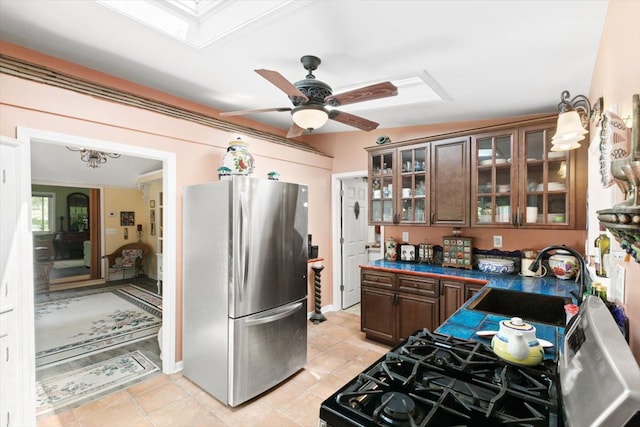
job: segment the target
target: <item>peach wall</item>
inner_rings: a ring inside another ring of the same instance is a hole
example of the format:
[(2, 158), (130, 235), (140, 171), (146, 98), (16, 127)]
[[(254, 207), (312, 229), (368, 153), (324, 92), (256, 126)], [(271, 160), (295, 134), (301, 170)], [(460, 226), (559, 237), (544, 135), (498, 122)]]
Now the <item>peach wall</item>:
[[(17, 125), (89, 137), (173, 152), (177, 154), (177, 255), (177, 360), (181, 359), (181, 235), (181, 188), (185, 185), (216, 180), (216, 167), (220, 164), (227, 142), (239, 136), (197, 124), (113, 103), (0, 74), (0, 133), (14, 138)], [(303, 140), (335, 158), (330, 158), (246, 137), (257, 163), (256, 176), (264, 176), (269, 170), (279, 170), (284, 181), (303, 182), (310, 186), (309, 231), (320, 248), (320, 256), (325, 259), (322, 285), (324, 306), (332, 301), (332, 267), (330, 174), (367, 169), (366, 147), (374, 146), (376, 137), (384, 133), (395, 141), (435, 135), (461, 129), (496, 124), (496, 119), (462, 123), (379, 130), (371, 132), (348, 132), (307, 136)], [(630, 94), (640, 92), (637, 79), (640, 75), (637, 42), (640, 38), (637, 22), (639, 1), (610, 2), (598, 58), (592, 79), (591, 98), (603, 95), (610, 102), (623, 104), (630, 101)], [(0, 52), (97, 82), (214, 116), (218, 111), (42, 54), (0, 41)], [(560, 241), (581, 249), (585, 238), (585, 231), (540, 232), (508, 230), (463, 229), (464, 233), (475, 237), (480, 247), (492, 245), (492, 234), (502, 234), (506, 249), (518, 249), (520, 241), (527, 242), (527, 246), (539, 246)], [(640, 328), (634, 327), (640, 320), (640, 286), (627, 286), (627, 310), (632, 322), (632, 347), (636, 355), (640, 354)], [(435, 240), (447, 233), (448, 228), (426, 229), (407, 227), (413, 238)], [(627, 283), (640, 283), (640, 268), (632, 262), (628, 266)], [(236, 121), (280, 135), (286, 133), (239, 117)], [(395, 234), (403, 230), (387, 227)]]
[[(564, 231), (552, 230), (502, 229), (461, 228), (461, 232), (464, 237), (474, 237), (473, 246), (480, 249), (494, 249), (493, 236), (498, 235), (502, 237), (503, 245), (499, 250), (508, 251), (522, 250), (527, 248), (539, 250), (551, 244), (564, 244), (576, 249), (580, 252), (584, 253), (584, 230), (568, 230)], [(443, 236), (451, 236), (452, 227), (412, 227), (386, 226), (385, 231), (385, 237), (391, 236), (400, 243), (402, 236), (402, 232), (409, 232), (409, 243), (416, 244), (425, 242), (433, 244), (442, 245)]]
[[(0, 52), (8, 56), (39, 64), (51, 69), (65, 73), (80, 78), (106, 85), (115, 88), (127, 91), (133, 94), (164, 102), (170, 105), (176, 106), (212, 116), (217, 116), (220, 111), (144, 86), (82, 66), (72, 63), (4, 41), (0, 39)], [(224, 118), (227, 121), (244, 125), (249, 125), (253, 128), (277, 135), (284, 136), (287, 131), (250, 120), (241, 116)]]
[[(603, 96), (605, 109), (614, 105), (622, 118), (630, 114), (632, 95), (640, 92), (640, 22), (640, 1), (610, 1), (604, 26), (597, 58), (593, 73), (589, 97), (592, 101)], [(640, 364), (640, 265), (632, 260), (624, 261), (616, 262), (626, 268), (626, 279), (625, 312), (629, 318), (630, 330), (630, 345), (636, 359)], [(595, 172), (590, 175), (589, 187), (591, 191), (590, 198), (590, 210), (592, 219), (596, 210), (610, 207), (612, 200), (610, 192), (614, 192), (614, 201), (621, 201), (621, 192), (614, 188), (609, 191), (603, 189), (599, 182), (597, 150), (590, 153), (590, 166)], [(592, 242), (597, 233), (597, 228), (592, 224), (589, 238)], [(620, 246), (616, 242), (612, 244), (612, 251), (620, 251)]]
[[(6, 75), (0, 73), (0, 134), (15, 138), (17, 127), (25, 127), (114, 142), (128, 145), (151, 148), (176, 154), (177, 195), (176, 248), (177, 259), (176, 272), (176, 315), (177, 319), (176, 360), (181, 360), (182, 336), (182, 270), (180, 261), (182, 257), (181, 197), (183, 186), (217, 180), (217, 169), (221, 164), (228, 142), (240, 136), (247, 142), (256, 161), (255, 176), (264, 177), (271, 170), (280, 171), (282, 181), (306, 183), (309, 187), (309, 232), (314, 235), (314, 240), (322, 249), (322, 255), (327, 263), (324, 273), (326, 278), (332, 277), (331, 265), (330, 222), (330, 175), (333, 161), (330, 157), (219, 130), (210, 127), (115, 103)], [(68, 72), (76, 67), (45, 56), (11, 46), (11, 53), (19, 52), (23, 59), (33, 61), (39, 60), (41, 64), (61, 66)], [(330, 280), (323, 280), (323, 300), (332, 301), (332, 285)], [(99, 82), (109, 81), (102, 74), (82, 69), (83, 76)], [(154, 96), (153, 90), (143, 95)], [(7, 46), (0, 42), (0, 50)], [(310, 301), (309, 312), (313, 308)]]

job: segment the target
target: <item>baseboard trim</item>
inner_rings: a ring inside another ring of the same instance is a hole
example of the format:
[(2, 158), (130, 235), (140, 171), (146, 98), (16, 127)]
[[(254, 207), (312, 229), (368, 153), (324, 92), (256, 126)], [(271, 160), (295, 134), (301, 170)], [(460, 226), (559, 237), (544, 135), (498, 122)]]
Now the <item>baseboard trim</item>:
[(52, 282), (50, 285), (50, 290), (51, 292), (76, 288), (83, 287), (101, 285), (105, 284), (107, 282), (103, 279), (94, 279), (96, 280), (91, 280), (71, 282), (54, 284)]

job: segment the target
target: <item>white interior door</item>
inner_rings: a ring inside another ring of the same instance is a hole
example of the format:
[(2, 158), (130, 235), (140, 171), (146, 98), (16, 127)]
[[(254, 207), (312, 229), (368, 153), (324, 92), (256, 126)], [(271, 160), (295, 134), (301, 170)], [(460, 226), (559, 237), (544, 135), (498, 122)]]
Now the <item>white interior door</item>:
[(0, 223), (0, 394), (0, 427), (5, 427), (35, 425), (35, 374), (33, 321), (33, 284), (30, 200), (29, 153), (27, 145), (0, 135), (0, 204), (2, 211)]
[(341, 308), (344, 309), (360, 302), (360, 265), (366, 263), (367, 223), (368, 225), (367, 180), (360, 177), (342, 180), (342, 210), (341, 214), (342, 222), (341, 232), (342, 242), (342, 280), (341, 289), (342, 293)]

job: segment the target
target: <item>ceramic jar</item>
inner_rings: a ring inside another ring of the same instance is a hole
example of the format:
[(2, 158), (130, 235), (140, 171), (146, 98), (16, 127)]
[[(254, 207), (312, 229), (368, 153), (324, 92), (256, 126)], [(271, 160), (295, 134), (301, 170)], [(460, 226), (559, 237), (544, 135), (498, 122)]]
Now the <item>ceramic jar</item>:
[(239, 139), (230, 142), (223, 160), (223, 166), (229, 168), (232, 175), (252, 175), (254, 168), (254, 160), (251, 154), (249, 153), (247, 144)]
[(392, 237), (391, 237), (386, 240), (385, 245), (385, 254), (384, 259), (387, 261), (395, 261), (397, 258), (396, 246), (396, 242), (394, 238)]
[(539, 364), (542, 360), (544, 355), (544, 351), (536, 336), (536, 328), (530, 324), (526, 323), (519, 317), (515, 317), (508, 320), (501, 320), (498, 332), (492, 339), (491, 346), (497, 356), (509, 362), (516, 364), (530, 366)]
[(566, 280), (574, 277), (577, 272), (578, 268), (578, 263), (576, 258), (567, 252), (563, 251), (557, 251), (557, 253), (553, 255), (549, 258), (549, 265), (553, 273), (557, 278)]

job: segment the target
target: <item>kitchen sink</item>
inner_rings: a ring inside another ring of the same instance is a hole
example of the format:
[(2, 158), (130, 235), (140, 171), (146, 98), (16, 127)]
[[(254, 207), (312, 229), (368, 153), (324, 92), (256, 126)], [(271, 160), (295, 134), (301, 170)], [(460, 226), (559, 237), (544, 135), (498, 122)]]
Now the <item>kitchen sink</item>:
[(494, 288), (486, 288), (467, 308), (473, 310), (480, 311), (507, 317), (519, 317), (526, 321), (530, 321), (564, 327), (566, 318), (564, 305), (572, 302), (570, 298), (521, 292)]

